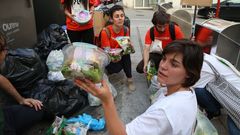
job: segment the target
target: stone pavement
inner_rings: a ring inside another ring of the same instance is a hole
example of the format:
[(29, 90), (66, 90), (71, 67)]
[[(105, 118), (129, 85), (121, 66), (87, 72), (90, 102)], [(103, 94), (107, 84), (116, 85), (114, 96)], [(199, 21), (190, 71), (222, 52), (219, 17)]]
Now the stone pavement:
[[(153, 10), (137, 10), (125, 8), (126, 15), (130, 18), (131, 22), (131, 40), (135, 48), (136, 52), (131, 55), (132, 64), (132, 68), (133, 78), (137, 89), (133, 92), (129, 91), (126, 85), (126, 78), (123, 72), (109, 76), (109, 80), (115, 87), (118, 93), (117, 98), (116, 96), (115, 102), (119, 114), (124, 123), (128, 123), (137, 116), (144, 112), (150, 105), (149, 94), (147, 90), (148, 86), (145, 76), (142, 74), (138, 74), (135, 69), (138, 63), (142, 58), (142, 49), (144, 42), (144, 37), (146, 32), (148, 28), (152, 26), (151, 19), (153, 14)], [(43, 135), (45, 130), (50, 126), (50, 122), (44, 122), (39, 124), (26, 133), (28, 135)], [(103, 111), (101, 106), (99, 107), (88, 107), (77, 114), (80, 114), (86, 112), (94, 116), (99, 117), (103, 117)], [(227, 135), (226, 128), (223, 123), (227, 123), (224, 121), (222, 121), (222, 118), (215, 118), (212, 122), (218, 130), (220, 135)], [(88, 135), (104, 135), (108, 133), (105, 129), (104, 131), (100, 132), (89, 132)]]

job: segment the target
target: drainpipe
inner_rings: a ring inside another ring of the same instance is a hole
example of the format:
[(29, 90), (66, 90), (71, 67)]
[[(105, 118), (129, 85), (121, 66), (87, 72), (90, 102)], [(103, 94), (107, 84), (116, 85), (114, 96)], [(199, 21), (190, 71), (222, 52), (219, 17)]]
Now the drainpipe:
[(218, 0), (217, 5), (216, 13), (215, 17), (218, 18), (219, 18), (220, 6), (220, 0)]

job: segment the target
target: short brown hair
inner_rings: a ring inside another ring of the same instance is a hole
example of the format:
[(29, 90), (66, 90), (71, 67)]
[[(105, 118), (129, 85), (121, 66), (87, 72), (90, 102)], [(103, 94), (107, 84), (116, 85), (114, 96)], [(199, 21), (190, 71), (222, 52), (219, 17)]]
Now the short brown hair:
[(177, 53), (181, 53), (183, 56), (183, 60), (182, 62), (185, 69), (187, 73), (187, 77), (185, 81), (182, 85), (184, 87), (188, 87), (192, 86), (199, 80), (202, 66), (203, 62), (203, 53), (202, 49), (197, 43), (187, 39), (184, 39), (180, 40), (176, 40), (167, 45), (162, 52), (164, 57), (166, 54)]
[(170, 15), (168, 13), (167, 14), (165, 10), (161, 9), (160, 9), (156, 11), (153, 15), (152, 21), (153, 25), (158, 25), (156, 24), (162, 25), (166, 24), (170, 22)]
[(119, 11), (123, 11), (124, 15), (125, 14), (124, 9), (121, 5), (115, 5), (109, 9), (109, 13), (111, 18), (113, 18), (113, 16), (114, 12)]

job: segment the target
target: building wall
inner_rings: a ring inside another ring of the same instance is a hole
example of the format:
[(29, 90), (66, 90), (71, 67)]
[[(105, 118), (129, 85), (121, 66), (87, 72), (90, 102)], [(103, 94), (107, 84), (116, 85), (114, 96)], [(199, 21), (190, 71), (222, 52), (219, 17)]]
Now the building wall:
[(123, 1), (123, 5), (129, 8), (134, 8), (134, 0), (121, 0)]

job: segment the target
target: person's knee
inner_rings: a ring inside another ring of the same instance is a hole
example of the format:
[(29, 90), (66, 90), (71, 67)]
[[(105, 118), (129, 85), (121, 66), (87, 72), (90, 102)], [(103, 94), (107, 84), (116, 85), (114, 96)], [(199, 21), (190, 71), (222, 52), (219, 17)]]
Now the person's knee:
[(136, 71), (139, 73), (144, 73), (143, 68), (144, 64), (143, 66), (143, 60), (139, 62), (136, 68)]
[(139, 64), (136, 68), (136, 71), (139, 73), (144, 73), (143, 70), (143, 66), (139, 66)]

